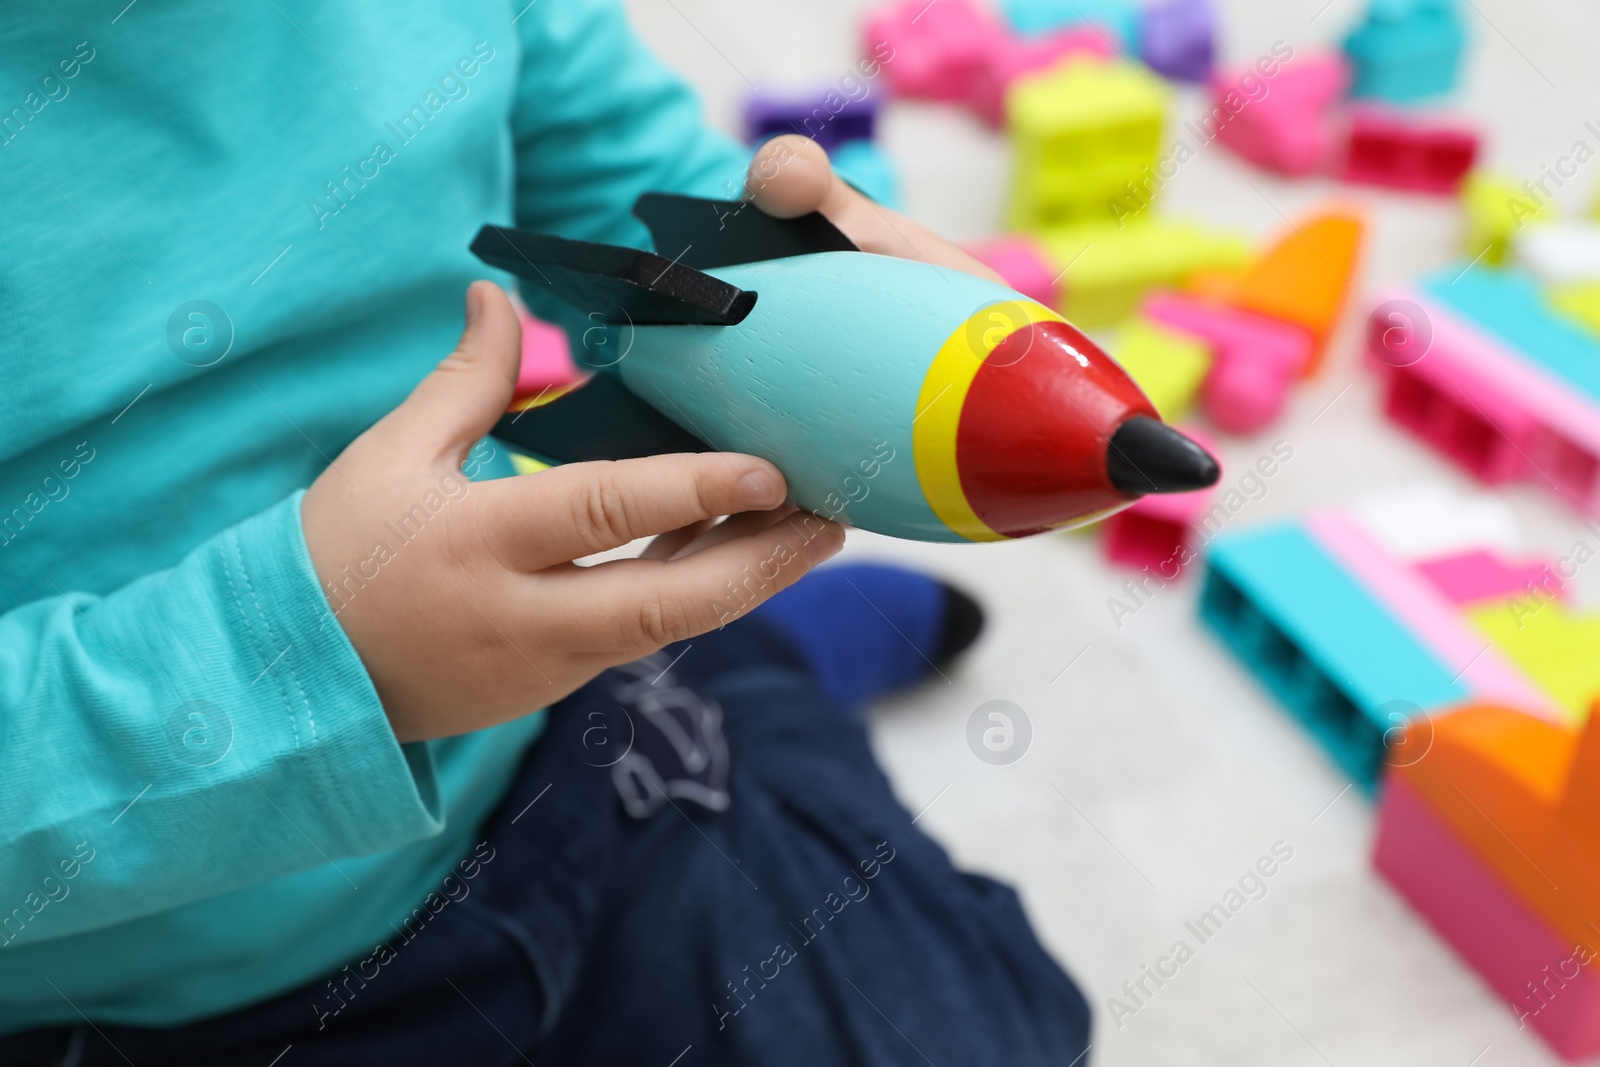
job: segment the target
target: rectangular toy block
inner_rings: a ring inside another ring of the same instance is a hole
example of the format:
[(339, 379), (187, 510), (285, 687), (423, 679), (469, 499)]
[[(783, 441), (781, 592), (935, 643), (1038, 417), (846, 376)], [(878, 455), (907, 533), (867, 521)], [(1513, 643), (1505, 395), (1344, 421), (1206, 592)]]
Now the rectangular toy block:
[(1374, 108), (1356, 108), (1352, 114), (1341, 178), (1348, 182), (1443, 195), (1455, 195), (1476, 160), (1479, 144), (1477, 132), (1457, 123), (1418, 120)]
[[(1388, 378), (1385, 412), (1487, 483), (1496, 484), (1520, 478), (1548, 486), (1581, 511), (1600, 512), (1600, 405), (1546, 364), (1565, 369), (1582, 351), (1567, 338), (1566, 348), (1540, 349), (1536, 360), (1522, 344), (1544, 344), (1543, 335), (1581, 334), (1579, 327), (1514, 313), (1512, 306), (1490, 307), (1501, 272), (1480, 272), (1494, 277), (1470, 281), (1478, 271), (1467, 271), (1453, 284), (1443, 278), (1422, 293), (1401, 291), (1380, 303), (1369, 320), (1368, 345), (1372, 365)], [(1515, 337), (1509, 341), (1490, 333), (1487, 318)], [(1581, 365), (1572, 371), (1585, 378)]]
[(1568, 1061), (1579, 1061), (1600, 1052), (1600, 977), (1582, 965), (1588, 958), (1577, 952), (1577, 945), (1594, 946), (1591, 935), (1574, 942), (1541, 918), (1441, 820), (1398, 772), (1386, 784), (1381, 810), (1373, 865), (1511, 1008)]
[(1009, 287), (1047, 307), (1057, 307), (1061, 297), (1060, 275), (1038, 242), (1024, 235), (1011, 235), (967, 246), (965, 251), (1000, 274)]
[(1121, 329), (1111, 350), (1114, 358), (1135, 381), (1167, 423), (1180, 421), (1187, 413), (1211, 366), (1212, 354), (1208, 344), (1189, 335), (1164, 328), (1143, 317), (1136, 317)]
[(834, 148), (830, 154), (833, 168), (838, 175), (870, 199), (893, 210), (901, 210), (898, 172), (889, 156), (873, 141), (856, 139), (847, 141)]
[(1210, 87), (1214, 108), (1201, 122), (1201, 130), (1189, 127), (1204, 143), (1214, 137), (1237, 154), (1263, 168), (1294, 177), (1324, 171), (1336, 154), (1342, 131), (1334, 110), (1348, 86), (1348, 72), (1344, 58), (1338, 54), (1305, 54), (1285, 62), (1269, 80), (1267, 93), (1254, 100), (1240, 88), (1263, 79), (1255, 68), (1213, 74)]
[(882, 63), (882, 71), (897, 95), (909, 98), (961, 102), (972, 99), (979, 78), (990, 53), (1002, 39), (1004, 31), (986, 10), (971, 0), (901, 0), (869, 17), (864, 29), (865, 54)]
[(1007, 22), (1019, 33), (1026, 35), (1041, 35), (1083, 23), (1090, 23), (1113, 35), (1117, 46), (1126, 53), (1137, 57), (1140, 43), (1140, 8), (1131, 0), (1001, 0), (1001, 7)]
[(1468, 227), (1463, 253), (1469, 261), (1477, 260), (1486, 265), (1499, 266), (1506, 262), (1510, 254), (1512, 237), (1524, 223), (1543, 216), (1546, 204), (1536, 203), (1508, 179), (1475, 171), (1468, 176), (1462, 188), (1462, 197), (1468, 217)]
[(1542, 595), (1560, 596), (1565, 586), (1553, 572), (1548, 562), (1513, 563), (1490, 551), (1478, 550), (1415, 563), (1418, 571), (1455, 604), (1470, 605), (1492, 600), (1498, 602), (1511, 598), (1529, 595), (1530, 590), (1540, 590)]
[(1153, 69), (1170, 79), (1203, 83), (1210, 75), (1214, 64), (1216, 16), (1210, 0), (1155, 0), (1145, 8), (1142, 29), (1141, 48), (1142, 58)]
[(1514, 239), (1514, 259), (1546, 286), (1569, 285), (1600, 282), (1600, 222), (1581, 220), (1542, 221), (1523, 230)]
[(513, 301), (521, 326), (521, 359), (515, 391), (515, 400), (522, 400), (552, 389), (572, 384), (583, 377), (572, 359), (569, 338), (564, 329), (534, 317), (517, 301)]
[(1373, 0), (1363, 21), (1345, 38), (1344, 49), (1350, 59), (1353, 75), (1350, 96), (1360, 98), (1381, 98), (1397, 103), (1411, 103), (1453, 91), (1458, 79), (1464, 36), (1454, 0)]
[(1384, 756), (1385, 732), (1397, 724), (1392, 717), (1463, 700), (1468, 691), (1301, 526), (1291, 523), (1277, 523), (1214, 539), (1201, 601), (1201, 617), (1326, 748), (1333, 760), (1365, 790), (1375, 791)]
[(1162, 325), (1204, 340), (1213, 352), (1213, 365), (1200, 394), (1207, 415), (1217, 426), (1234, 433), (1252, 433), (1273, 421), (1281, 411), (1291, 385), (1311, 357), (1312, 337), (1300, 327), (1177, 293), (1156, 293), (1143, 304), (1143, 314)]
[(1474, 624), (1558, 702), (1573, 720), (1582, 719), (1600, 696), (1600, 615), (1574, 616), (1563, 604), (1542, 592), (1538, 597), (1520, 590), (1516, 598), (1480, 605), (1469, 612)]
[(1592, 335), (1600, 339), (1600, 282), (1552, 286), (1548, 291), (1548, 299), (1552, 309), (1585, 329)]
[(1007, 117), (1015, 149), (1010, 229), (1023, 230), (1116, 218), (1129, 213), (1125, 207), (1119, 212), (1113, 206), (1147, 180), (1160, 150), (1169, 94), (1149, 74), (1128, 63), (1073, 58), (1045, 72), (1019, 79), (1006, 97)]
[(1132, 314), (1145, 293), (1156, 288), (1183, 285), (1190, 277), (1204, 270), (1236, 268), (1248, 259), (1248, 244), (1240, 237), (1186, 222), (1142, 217), (1121, 225), (1107, 221), (1039, 230), (1040, 242), (1058, 272), (1064, 272), (1059, 311), (1077, 325), (1089, 329), (1116, 324)]
[(1005, 98), (1013, 84), (1025, 76), (1045, 71), (1071, 58), (1106, 59), (1112, 56), (1114, 49), (1109, 37), (1090, 25), (1063, 29), (1042, 37), (1025, 37), (1000, 30), (974, 83), (970, 104), (978, 117), (991, 126), (1000, 127), (1005, 121)]
[[(1172, 580), (1181, 576), (1188, 565), (1198, 558), (1194, 522), (1207, 510), (1218, 488), (1214, 485), (1205, 489), (1185, 493), (1149, 495), (1105, 520), (1102, 544), (1108, 559), (1138, 569), (1147, 569), (1163, 580)], [(1192, 428), (1184, 428), (1185, 435), (1215, 455), (1216, 449), (1203, 433)]]
[(830, 152), (844, 142), (855, 140), (872, 140), (879, 101), (871, 94), (855, 100), (832, 88), (812, 94), (801, 94), (755, 91), (747, 97), (744, 113), (746, 142), (756, 144), (778, 135), (796, 133), (810, 138)]

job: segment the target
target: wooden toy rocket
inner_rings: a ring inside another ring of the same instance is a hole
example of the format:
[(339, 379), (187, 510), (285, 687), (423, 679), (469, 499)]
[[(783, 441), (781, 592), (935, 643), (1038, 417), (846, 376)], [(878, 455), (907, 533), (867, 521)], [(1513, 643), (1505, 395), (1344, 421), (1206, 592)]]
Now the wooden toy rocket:
[(653, 233), (657, 254), (487, 225), (471, 245), (477, 256), (570, 304), (605, 331), (606, 342), (576, 354), (595, 374), (580, 386), (516, 403), (494, 434), (550, 463), (709, 450), (736, 451), (766, 457), (783, 471), (797, 506), (861, 528), (909, 539), (950, 542), (1004, 540), (1079, 525), (1124, 508), (1145, 494), (1194, 490), (1216, 482), (1219, 467), (1207, 452), (1161, 422), (1154, 407), (1112, 359), (1058, 314), (1010, 289), (964, 272), (860, 251), (819, 213), (783, 221), (738, 203), (647, 193), (634, 208)]

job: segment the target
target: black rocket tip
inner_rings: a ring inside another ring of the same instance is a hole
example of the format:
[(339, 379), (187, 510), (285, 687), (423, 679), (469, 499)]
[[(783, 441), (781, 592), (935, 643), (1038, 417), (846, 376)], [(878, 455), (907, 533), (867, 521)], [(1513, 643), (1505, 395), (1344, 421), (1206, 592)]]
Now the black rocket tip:
[(1106, 467), (1109, 480), (1116, 489), (1125, 493), (1136, 494), (1189, 492), (1216, 484), (1220, 476), (1220, 466), (1211, 455), (1190, 439), (1158, 420), (1144, 416), (1134, 416), (1123, 423), (1110, 438), (1106, 458)]

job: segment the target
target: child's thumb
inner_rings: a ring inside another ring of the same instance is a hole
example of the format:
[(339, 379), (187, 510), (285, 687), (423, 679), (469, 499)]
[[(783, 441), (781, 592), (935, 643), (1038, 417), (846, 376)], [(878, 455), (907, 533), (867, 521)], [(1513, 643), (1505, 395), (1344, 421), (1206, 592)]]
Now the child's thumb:
[(456, 348), (421, 382), (394, 415), (405, 426), (407, 439), (424, 443), (457, 460), (493, 427), (511, 403), (520, 365), (522, 328), (508, 296), (498, 285), (482, 280), (472, 283), (466, 294), (466, 326)]

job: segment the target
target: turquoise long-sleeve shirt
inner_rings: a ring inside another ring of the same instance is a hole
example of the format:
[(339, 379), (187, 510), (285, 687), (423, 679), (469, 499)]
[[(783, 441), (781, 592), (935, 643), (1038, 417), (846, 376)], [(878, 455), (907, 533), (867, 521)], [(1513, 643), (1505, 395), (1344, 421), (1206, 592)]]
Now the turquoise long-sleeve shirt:
[[(168, 1025), (232, 1009), (314, 980), (373, 953), (469, 854), (542, 722), (541, 714), (449, 741), (398, 745), (359, 658), (328, 610), (301, 536), (300, 493), (355, 436), (400, 402), (456, 340), (467, 283), (489, 274), (466, 250), (485, 221), (642, 246), (647, 235), (628, 213), (636, 195), (651, 188), (725, 196), (742, 175), (745, 152), (705, 128), (692, 94), (637, 43), (614, 0), (339, 1), (61, 0), (10, 4), (0, 28), (0, 718), (0, 1031), (81, 1021)], [(498, 472), (502, 458), (486, 442), (470, 464)]]

